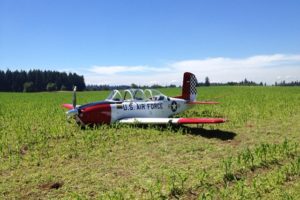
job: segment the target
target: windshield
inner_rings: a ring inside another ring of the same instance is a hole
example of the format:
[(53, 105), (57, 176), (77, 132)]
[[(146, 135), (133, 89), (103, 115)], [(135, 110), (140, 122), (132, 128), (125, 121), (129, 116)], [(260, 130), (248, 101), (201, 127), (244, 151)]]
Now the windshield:
[(146, 89), (145, 91), (145, 95), (148, 100), (152, 100), (154, 101), (161, 100), (165, 100), (166, 98), (166, 96), (159, 91), (154, 89)]
[(136, 100), (145, 100), (145, 95), (143, 90), (142, 89), (138, 89), (134, 91), (134, 96), (132, 97)]
[(121, 93), (117, 90), (113, 90), (106, 99), (107, 100), (118, 101), (122, 101), (123, 100), (122, 97)]
[(119, 90), (113, 90), (106, 99), (106, 100), (111, 101), (133, 101), (131, 100), (140, 101), (154, 101), (161, 100), (161, 101), (166, 99), (166, 96), (159, 91), (154, 89), (146, 89), (145, 91), (141, 89), (128, 89), (120, 92)]

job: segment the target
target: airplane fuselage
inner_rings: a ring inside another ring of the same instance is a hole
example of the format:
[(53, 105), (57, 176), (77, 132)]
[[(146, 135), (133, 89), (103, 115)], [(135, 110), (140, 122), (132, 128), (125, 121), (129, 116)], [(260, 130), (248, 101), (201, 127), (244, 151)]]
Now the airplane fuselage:
[(187, 106), (184, 100), (172, 98), (171, 98), (160, 101), (136, 101), (132, 102), (130, 101), (126, 101), (121, 104), (122, 105), (118, 104), (111, 105), (112, 109), (112, 122), (116, 122), (114, 121), (125, 118), (139, 117), (141, 118), (145, 117), (152, 118), (164, 118), (172, 116), (178, 113), (182, 112), (187, 109)]
[(80, 112), (78, 116), (77, 121), (83, 124), (110, 124), (125, 118), (131, 118), (135, 117), (140, 118), (166, 118), (182, 112), (192, 106), (186, 104), (186, 101), (181, 99), (173, 98), (169, 97), (161, 100), (149, 101), (130, 101), (132, 100), (124, 101), (104, 101), (83, 105), (79, 107)]

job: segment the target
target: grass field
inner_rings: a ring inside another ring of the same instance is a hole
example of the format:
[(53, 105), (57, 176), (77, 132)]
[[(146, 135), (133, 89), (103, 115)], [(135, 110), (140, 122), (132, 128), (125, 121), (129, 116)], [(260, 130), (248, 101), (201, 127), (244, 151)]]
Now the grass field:
[[(195, 126), (172, 127), (166, 126), (157, 126), (153, 127), (116, 125), (81, 129), (74, 123), (67, 123), (64, 109), (59, 106), (63, 103), (71, 103), (72, 93), (68, 92), (40, 93), (0, 93), (0, 199), (55, 199), (59, 198), (70, 199), (260, 199), (300, 199), (300, 87), (206, 87), (198, 89), (198, 100), (218, 98), (221, 104), (212, 106), (206, 105), (197, 106), (181, 115), (187, 117), (224, 117), (228, 119), (228, 123), (217, 125), (205, 125), (202, 129)], [(81, 104), (105, 98), (109, 92), (78, 92), (77, 103)], [(180, 93), (180, 88), (160, 90), (165, 94), (174, 96)]]

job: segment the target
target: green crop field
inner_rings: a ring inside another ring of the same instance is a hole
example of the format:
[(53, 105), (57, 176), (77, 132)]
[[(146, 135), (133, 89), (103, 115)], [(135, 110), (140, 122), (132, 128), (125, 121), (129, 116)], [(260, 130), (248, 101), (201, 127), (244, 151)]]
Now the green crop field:
[[(216, 100), (222, 103), (218, 105), (199, 105), (179, 115), (186, 117), (226, 117), (227, 123), (216, 125), (170, 127), (172, 126), (157, 126), (119, 125), (92, 127), (82, 129), (75, 124), (66, 122), (65, 110), (61, 107), (61, 103), (71, 103), (72, 92), (34, 93), (0, 93), (0, 199), (55, 199), (59, 198), (70, 199), (300, 199), (300, 87), (199, 87), (198, 92), (198, 100)], [(77, 103), (82, 104), (103, 99), (109, 92), (77, 92)], [(180, 94), (180, 88), (160, 90), (167, 95), (174, 96)]]

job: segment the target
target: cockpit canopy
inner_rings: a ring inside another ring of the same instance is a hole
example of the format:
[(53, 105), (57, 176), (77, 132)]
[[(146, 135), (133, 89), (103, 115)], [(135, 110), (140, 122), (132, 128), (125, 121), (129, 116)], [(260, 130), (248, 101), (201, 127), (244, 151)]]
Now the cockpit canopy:
[(167, 97), (159, 91), (154, 89), (148, 89), (144, 90), (140, 89), (126, 89), (128, 90), (121, 91), (117, 90), (113, 90), (106, 99), (108, 101), (156, 101), (160, 100), (161, 101), (167, 99)]

